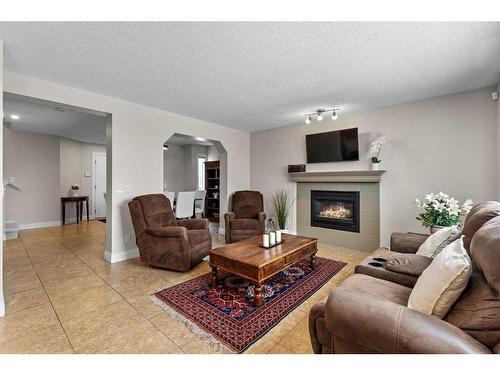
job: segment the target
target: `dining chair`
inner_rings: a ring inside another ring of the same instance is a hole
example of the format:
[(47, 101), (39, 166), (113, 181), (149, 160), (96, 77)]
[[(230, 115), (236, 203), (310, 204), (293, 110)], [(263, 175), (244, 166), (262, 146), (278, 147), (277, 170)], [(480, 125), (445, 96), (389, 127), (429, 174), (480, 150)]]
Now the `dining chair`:
[(177, 219), (188, 218), (193, 217), (194, 211), (194, 207), (195, 191), (190, 191), (186, 192), (179, 192), (177, 195), (175, 214)]
[(172, 192), (164, 191), (164, 194), (169, 201), (171, 205), (172, 208), (174, 208), (175, 192)]
[(206, 194), (207, 194), (206, 190), (197, 190), (195, 196), (195, 217), (199, 214), (202, 219), (205, 215), (205, 204)]

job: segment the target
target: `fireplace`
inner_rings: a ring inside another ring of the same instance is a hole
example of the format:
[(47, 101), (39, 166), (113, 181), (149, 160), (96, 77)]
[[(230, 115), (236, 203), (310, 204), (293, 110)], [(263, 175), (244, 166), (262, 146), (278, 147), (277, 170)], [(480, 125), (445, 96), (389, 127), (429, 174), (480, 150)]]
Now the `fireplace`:
[(355, 232), (359, 232), (359, 192), (333, 191), (327, 191), (311, 190), (311, 226)]

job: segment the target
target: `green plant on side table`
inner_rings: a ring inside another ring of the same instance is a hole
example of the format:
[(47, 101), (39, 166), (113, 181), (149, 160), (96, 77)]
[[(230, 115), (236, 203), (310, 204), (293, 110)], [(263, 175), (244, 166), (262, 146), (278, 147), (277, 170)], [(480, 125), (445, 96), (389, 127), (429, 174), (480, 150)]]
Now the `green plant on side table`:
[(456, 226), (461, 225), (461, 217), (466, 215), (472, 207), (472, 200), (468, 199), (461, 205), (459, 201), (445, 193), (441, 192), (437, 194), (432, 193), (427, 194), (423, 200), (418, 199), (414, 200), (417, 207), (425, 211), (415, 218), (420, 221), (424, 227), (428, 227), (432, 233), (443, 227)]
[(285, 230), (289, 214), (290, 214), (292, 204), (293, 204), (289, 191), (283, 188), (275, 191), (272, 196), (272, 200), (273, 206), (277, 216), (278, 226), (280, 230)]

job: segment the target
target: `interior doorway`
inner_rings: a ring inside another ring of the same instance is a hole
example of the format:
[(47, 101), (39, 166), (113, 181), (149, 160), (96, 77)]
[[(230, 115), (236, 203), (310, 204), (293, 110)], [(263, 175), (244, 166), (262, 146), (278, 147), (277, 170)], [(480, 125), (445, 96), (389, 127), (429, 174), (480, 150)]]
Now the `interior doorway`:
[(212, 232), (224, 233), (224, 226), (223, 213), (227, 211), (227, 153), (221, 141), (194, 136), (176, 133), (163, 143), (163, 156), (164, 166), (163, 181), (164, 193), (173, 200), (174, 206), (179, 192), (195, 192), (195, 198), (193, 203), (196, 216), (207, 218), (210, 222), (210, 228)]
[(111, 114), (61, 103), (4, 92), (3, 107), (4, 111), (3, 132), (4, 163), (3, 168), (4, 180), (11, 182), (18, 188), (5, 190), (4, 218), (9, 224), (9, 228), (4, 228), (4, 236), (8, 231), (10, 238), (16, 238), (20, 231), (65, 226), (65, 231), (71, 230), (70, 226), (77, 225), (80, 232), (86, 230), (84, 226), (100, 218), (104, 223), (97, 223), (98, 230), (93, 232), (106, 250), (111, 251), (111, 232), (110, 223), (112, 210), (106, 204), (106, 192), (111, 190), (111, 163), (108, 158), (111, 154)]
[(93, 158), (92, 165), (93, 169), (92, 174), (92, 190), (93, 198), (92, 196), (94, 217), (98, 220), (104, 221), (105, 223), (107, 213), (106, 212), (106, 152), (93, 152)]

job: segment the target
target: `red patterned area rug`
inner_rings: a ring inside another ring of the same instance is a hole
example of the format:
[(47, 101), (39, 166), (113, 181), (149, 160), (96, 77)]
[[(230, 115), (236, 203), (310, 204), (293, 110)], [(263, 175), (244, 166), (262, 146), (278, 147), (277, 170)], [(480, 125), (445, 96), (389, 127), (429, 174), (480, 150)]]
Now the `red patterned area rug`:
[(347, 264), (347, 263), (316, 257), (316, 267), (312, 271), (307, 261), (288, 268), (268, 280), (263, 287), (265, 302), (261, 307), (254, 305), (254, 287), (250, 282), (238, 277), (227, 273), (219, 272), (220, 287), (214, 288), (209, 287), (210, 273), (152, 294), (152, 300), (163, 308), (168, 314), (181, 321), (196, 334), (214, 345), (233, 352), (240, 353), (245, 350), (314, 293)]

